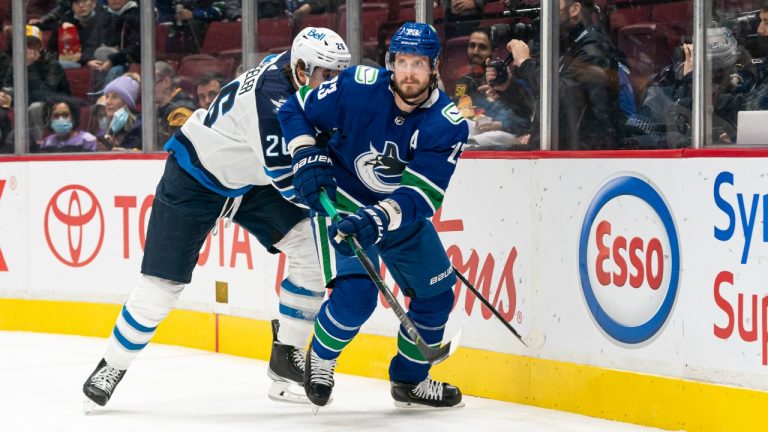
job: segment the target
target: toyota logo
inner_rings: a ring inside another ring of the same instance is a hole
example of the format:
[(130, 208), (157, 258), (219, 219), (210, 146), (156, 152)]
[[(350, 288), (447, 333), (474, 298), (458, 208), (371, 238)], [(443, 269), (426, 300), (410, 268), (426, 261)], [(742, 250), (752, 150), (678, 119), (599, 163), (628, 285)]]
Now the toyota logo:
[(73, 267), (81, 267), (86, 265), (94, 259), (101, 248), (104, 237), (104, 216), (100, 205), (95, 195), (88, 189), (80, 185), (67, 185), (58, 190), (50, 200), (45, 213), (44, 228), (47, 244), (57, 259), (66, 265)]

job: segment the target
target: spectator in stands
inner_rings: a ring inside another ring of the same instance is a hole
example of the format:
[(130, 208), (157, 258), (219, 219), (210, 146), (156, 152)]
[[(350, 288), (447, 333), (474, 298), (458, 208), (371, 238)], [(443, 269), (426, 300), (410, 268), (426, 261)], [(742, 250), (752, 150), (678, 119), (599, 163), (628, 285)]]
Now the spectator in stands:
[[(42, 144), (46, 121), (44, 115), (45, 101), (50, 97), (58, 95), (69, 95), (70, 91), (64, 70), (58, 62), (55, 54), (43, 50), (42, 33), (38, 27), (26, 25), (26, 52), (29, 125), (32, 137), (37, 144)], [(13, 69), (9, 67), (2, 79), (0, 86), (3, 89), (13, 89)], [(4, 96), (0, 96), (0, 106), (10, 106), (12, 96), (3, 91)]]
[[(2, 88), (0, 91), (0, 153), (14, 153), (13, 142), (11, 138), (12, 132), (12, 127), (10, 119), (8, 115), (8, 110), (11, 106), (12, 98), (12, 88)], [(12, 59), (7, 51), (0, 51), (0, 80), (12, 67)]]
[[(95, 52), (100, 43), (99, 24), (104, 18), (104, 9), (97, 5), (97, 0), (72, 0), (70, 9), (63, 16), (60, 28), (52, 32), (48, 45), (48, 51), (59, 53), (59, 61), (64, 68), (76, 68), (87, 66), (93, 69), (98, 67), (98, 60), (95, 60)], [(67, 29), (72, 27), (76, 28), (80, 51), (68, 50), (65, 43), (59, 44), (60, 36), (65, 37), (69, 36)]]
[[(616, 148), (622, 140), (629, 114), (621, 109), (620, 102), (623, 91), (621, 67), (627, 63), (623, 55), (615, 48), (606, 34), (598, 27), (592, 24), (592, 17), (595, 10), (594, 0), (559, 0), (560, 16), (559, 107), (558, 111), (559, 139), (559, 149), (565, 150), (608, 149)], [(534, 96), (539, 94), (540, 63), (531, 57), (529, 47), (525, 42), (513, 39), (507, 45), (507, 49), (513, 56), (517, 75)], [(533, 146), (539, 146), (538, 121), (533, 120)], [(629, 87), (631, 101), (634, 105), (634, 95)]]
[(227, 82), (222, 75), (215, 72), (210, 72), (202, 75), (198, 80), (195, 87), (198, 107), (207, 110), (212, 102), (218, 95), (222, 88)]
[(61, 16), (69, 7), (68, 0), (28, 0), (26, 9), (28, 24), (33, 25), (48, 30), (54, 28)]
[[(224, 18), (229, 21), (242, 21), (242, 0), (225, 0), (224, 5)], [(264, 13), (270, 13), (270, 10), (262, 11), (262, 8), (269, 8), (272, 4), (284, 5), (284, 2), (275, 0), (267, 2), (258, 1), (258, 18), (261, 18), (277, 16), (281, 14), (282, 10), (280, 10), (277, 14), (273, 15), (265, 16)]]
[(329, 8), (329, 0), (285, 0), (286, 7), (285, 12), (292, 24), (292, 30), (294, 35), (298, 34), (302, 26), (301, 22), (306, 15), (313, 14), (318, 14), (326, 12)]
[[(531, 94), (518, 80), (512, 79), (499, 84), (498, 91), (488, 84), (486, 76), (486, 67), (491, 61), (492, 51), (489, 28), (482, 27), (472, 32), (467, 47), (468, 73), (458, 80), (455, 87), (454, 98), (457, 102), (466, 97), (461, 103), (468, 109), (467, 113), (471, 113), (472, 127), (470, 133), (480, 145), (493, 137), (493, 144), (504, 145), (519, 144), (522, 137), (530, 134), (534, 102)], [(476, 135), (494, 131), (501, 131), (505, 133), (496, 133), (480, 137)], [(491, 79), (495, 79), (494, 73)]]
[[(707, 55), (712, 67), (712, 99), (713, 103), (712, 134), (715, 143), (728, 144), (736, 142), (736, 124), (738, 112), (746, 108), (749, 94), (754, 82), (754, 74), (741, 66), (748, 63), (743, 58), (743, 52), (729, 29), (722, 27), (707, 28)], [(674, 74), (669, 91), (671, 103), (662, 111), (662, 115), (667, 122), (667, 138), (672, 146), (686, 146), (690, 144), (691, 136), (691, 117), (693, 98), (693, 87), (694, 51), (693, 44), (687, 43), (683, 45), (684, 60), (674, 66)]]
[(91, 67), (105, 75), (102, 82), (107, 83), (126, 72), (132, 63), (140, 63), (140, 28), (141, 24), (140, 13), (137, 2), (132, 0), (108, 0), (107, 14), (100, 24), (99, 32), (102, 45), (96, 49), (94, 56), (96, 60), (87, 64)]
[(45, 139), (40, 149), (42, 152), (72, 152), (95, 151), (97, 147), (97, 140), (95, 136), (87, 132), (80, 129), (80, 111), (78, 106), (73, 101), (63, 98), (52, 98), (46, 106), (46, 118), (50, 127), (55, 132)]
[(170, 42), (170, 51), (176, 52), (193, 53), (199, 53), (202, 46), (207, 29), (210, 22), (223, 20), (224, 16), (223, 3), (212, 0), (173, 0), (174, 10), (174, 21), (175, 25), (172, 34), (169, 34)]
[(104, 116), (98, 120), (101, 127), (97, 137), (99, 143), (98, 150), (138, 150), (142, 149), (141, 132), (141, 121), (137, 113), (136, 104), (139, 94), (140, 83), (137, 75), (128, 73), (115, 79), (106, 85), (104, 90), (103, 111)]
[(29, 18), (27, 24), (36, 26), (44, 30), (54, 30), (56, 29), (66, 13), (70, 10), (71, 0), (59, 0), (55, 2), (44, 2), (47, 3), (55, 3), (54, 7), (41, 16), (26, 14)]
[(487, 27), (479, 27), (470, 34), (467, 49), (467, 57), (468, 63), (465, 74), (455, 82), (454, 101), (457, 101), (461, 96), (475, 93), (480, 86), (486, 84), (485, 72), (487, 60), (491, 59), (493, 52), (490, 36), (490, 29)]
[(167, 62), (161, 61), (155, 62), (155, 86), (154, 91), (157, 108), (158, 124), (157, 130), (158, 136), (158, 144), (163, 144), (182, 126), (197, 107), (193, 99), (188, 96), (181, 88), (176, 86), (174, 81), (175, 75), (174, 69)]
[(478, 26), (478, 22), (483, 16), (483, 9), (487, 0), (448, 0), (445, 2), (446, 30), (447, 37), (461, 36), (469, 34)]
[(756, 51), (753, 55), (753, 61), (756, 71), (756, 82), (753, 89), (749, 94), (747, 104), (747, 110), (768, 110), (768, 2), (764, 2), (758, 14), (759, 24), (757, 30), (757, 42)]

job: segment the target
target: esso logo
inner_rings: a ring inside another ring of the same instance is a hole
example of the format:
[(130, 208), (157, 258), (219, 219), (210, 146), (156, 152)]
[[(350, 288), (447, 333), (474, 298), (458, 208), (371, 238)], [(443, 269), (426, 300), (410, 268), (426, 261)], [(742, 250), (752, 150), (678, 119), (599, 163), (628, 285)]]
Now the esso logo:
[(50, 200), (46, 209), (44, 220), (44, 229), (46, 240), (50, 249), (59, 261), (71, 267), (82, 267), (91, 262), (97, 255), (103, 242), (105, 229), (103, 212), (95, 195), (88, 189), (80, 185), (67, 185), (58, 190)]
[(608, 181), (596, 194), (586, 213), (580, 234), (579, 247), (579, 270), (582, 288), (590, 312), (601, 329), (615, 340), (628, 344), (641, 343), (653, 337), (664, 325), (675, 302), (679, 279), (680, 253), (676, 227), (668, 207), (661, 196), (648, 181), (632, 176), (621, 176)]

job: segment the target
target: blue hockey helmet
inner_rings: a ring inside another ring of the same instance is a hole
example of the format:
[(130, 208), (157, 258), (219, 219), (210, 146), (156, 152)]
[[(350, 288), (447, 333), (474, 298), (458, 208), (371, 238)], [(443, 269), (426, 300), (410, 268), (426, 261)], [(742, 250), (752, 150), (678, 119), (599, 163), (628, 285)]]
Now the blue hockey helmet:
[(430, 25), (424, 23), (406, 22), (396, 32), (393, 36), (387, 54), (386, 62), (390, 70), (394, 60), (395, 53), (418, 55), (429, 57), (433, 70), (436, 66), (436, 62), (440, 51), (440, 42), (437, 34), (434, 28)]

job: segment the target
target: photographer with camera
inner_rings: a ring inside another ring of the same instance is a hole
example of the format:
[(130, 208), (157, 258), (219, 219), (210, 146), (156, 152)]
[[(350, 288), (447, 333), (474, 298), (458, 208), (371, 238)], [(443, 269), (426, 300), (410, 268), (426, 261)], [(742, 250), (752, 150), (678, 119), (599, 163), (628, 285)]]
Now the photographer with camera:
[[(634, 96), (626, 78), (628, 74), (625, 57), (611, 42), (608, 36), (592, 22), (592, 16), (597, 10), (593, 0), (559, 0), (560, 37), (559, 52), (559, 146), (552, 146), (561, 150), (612, 149), (620, 147), (627, 121), (634, 107)], [(506, 46), (513, 59), (515, 74), (534, 95), (539, 95), (540, 79), (540, 65), (538, 60), (532, 57), (528, 44), (518, 39), (511, 39)], [(531, 145), (539, 146), (539, 123), (535, 118), (532, 125)], [(489, 82), (497, 81), (497, 68), (487, 68), (486, 77)], [(507, 80), (502, 84), (495, 84), (491, 90), (502, 93), (511, 80)], [(624, 73), (624, 80), (619, 76)]]
[[(519, 82), (512, 80), (508, 83), (502, 82), (506, 90), (496, 93), (486, 79), (486, 68), (501, 67), (506, 68), (506, 65), (497, 66), (504, 61), (491, 61), (492, 49), (490, 37), (490, 28), (480, 27), (471, 33), (467, 49), (468, 73), (457, 80), (453, 97), (460, 109), (465, 106), (472, 108), (463, 112), (475, 127), (470, 127), (470, 137), (475, 137), (479, 146), (507, 145), (520, 143), (518, 137), (525, 136), (530, 133), (534, 102), (533, 97)], [(498, 133), (480, 138), (476, 135), (503, 130), (507, 135)]]

